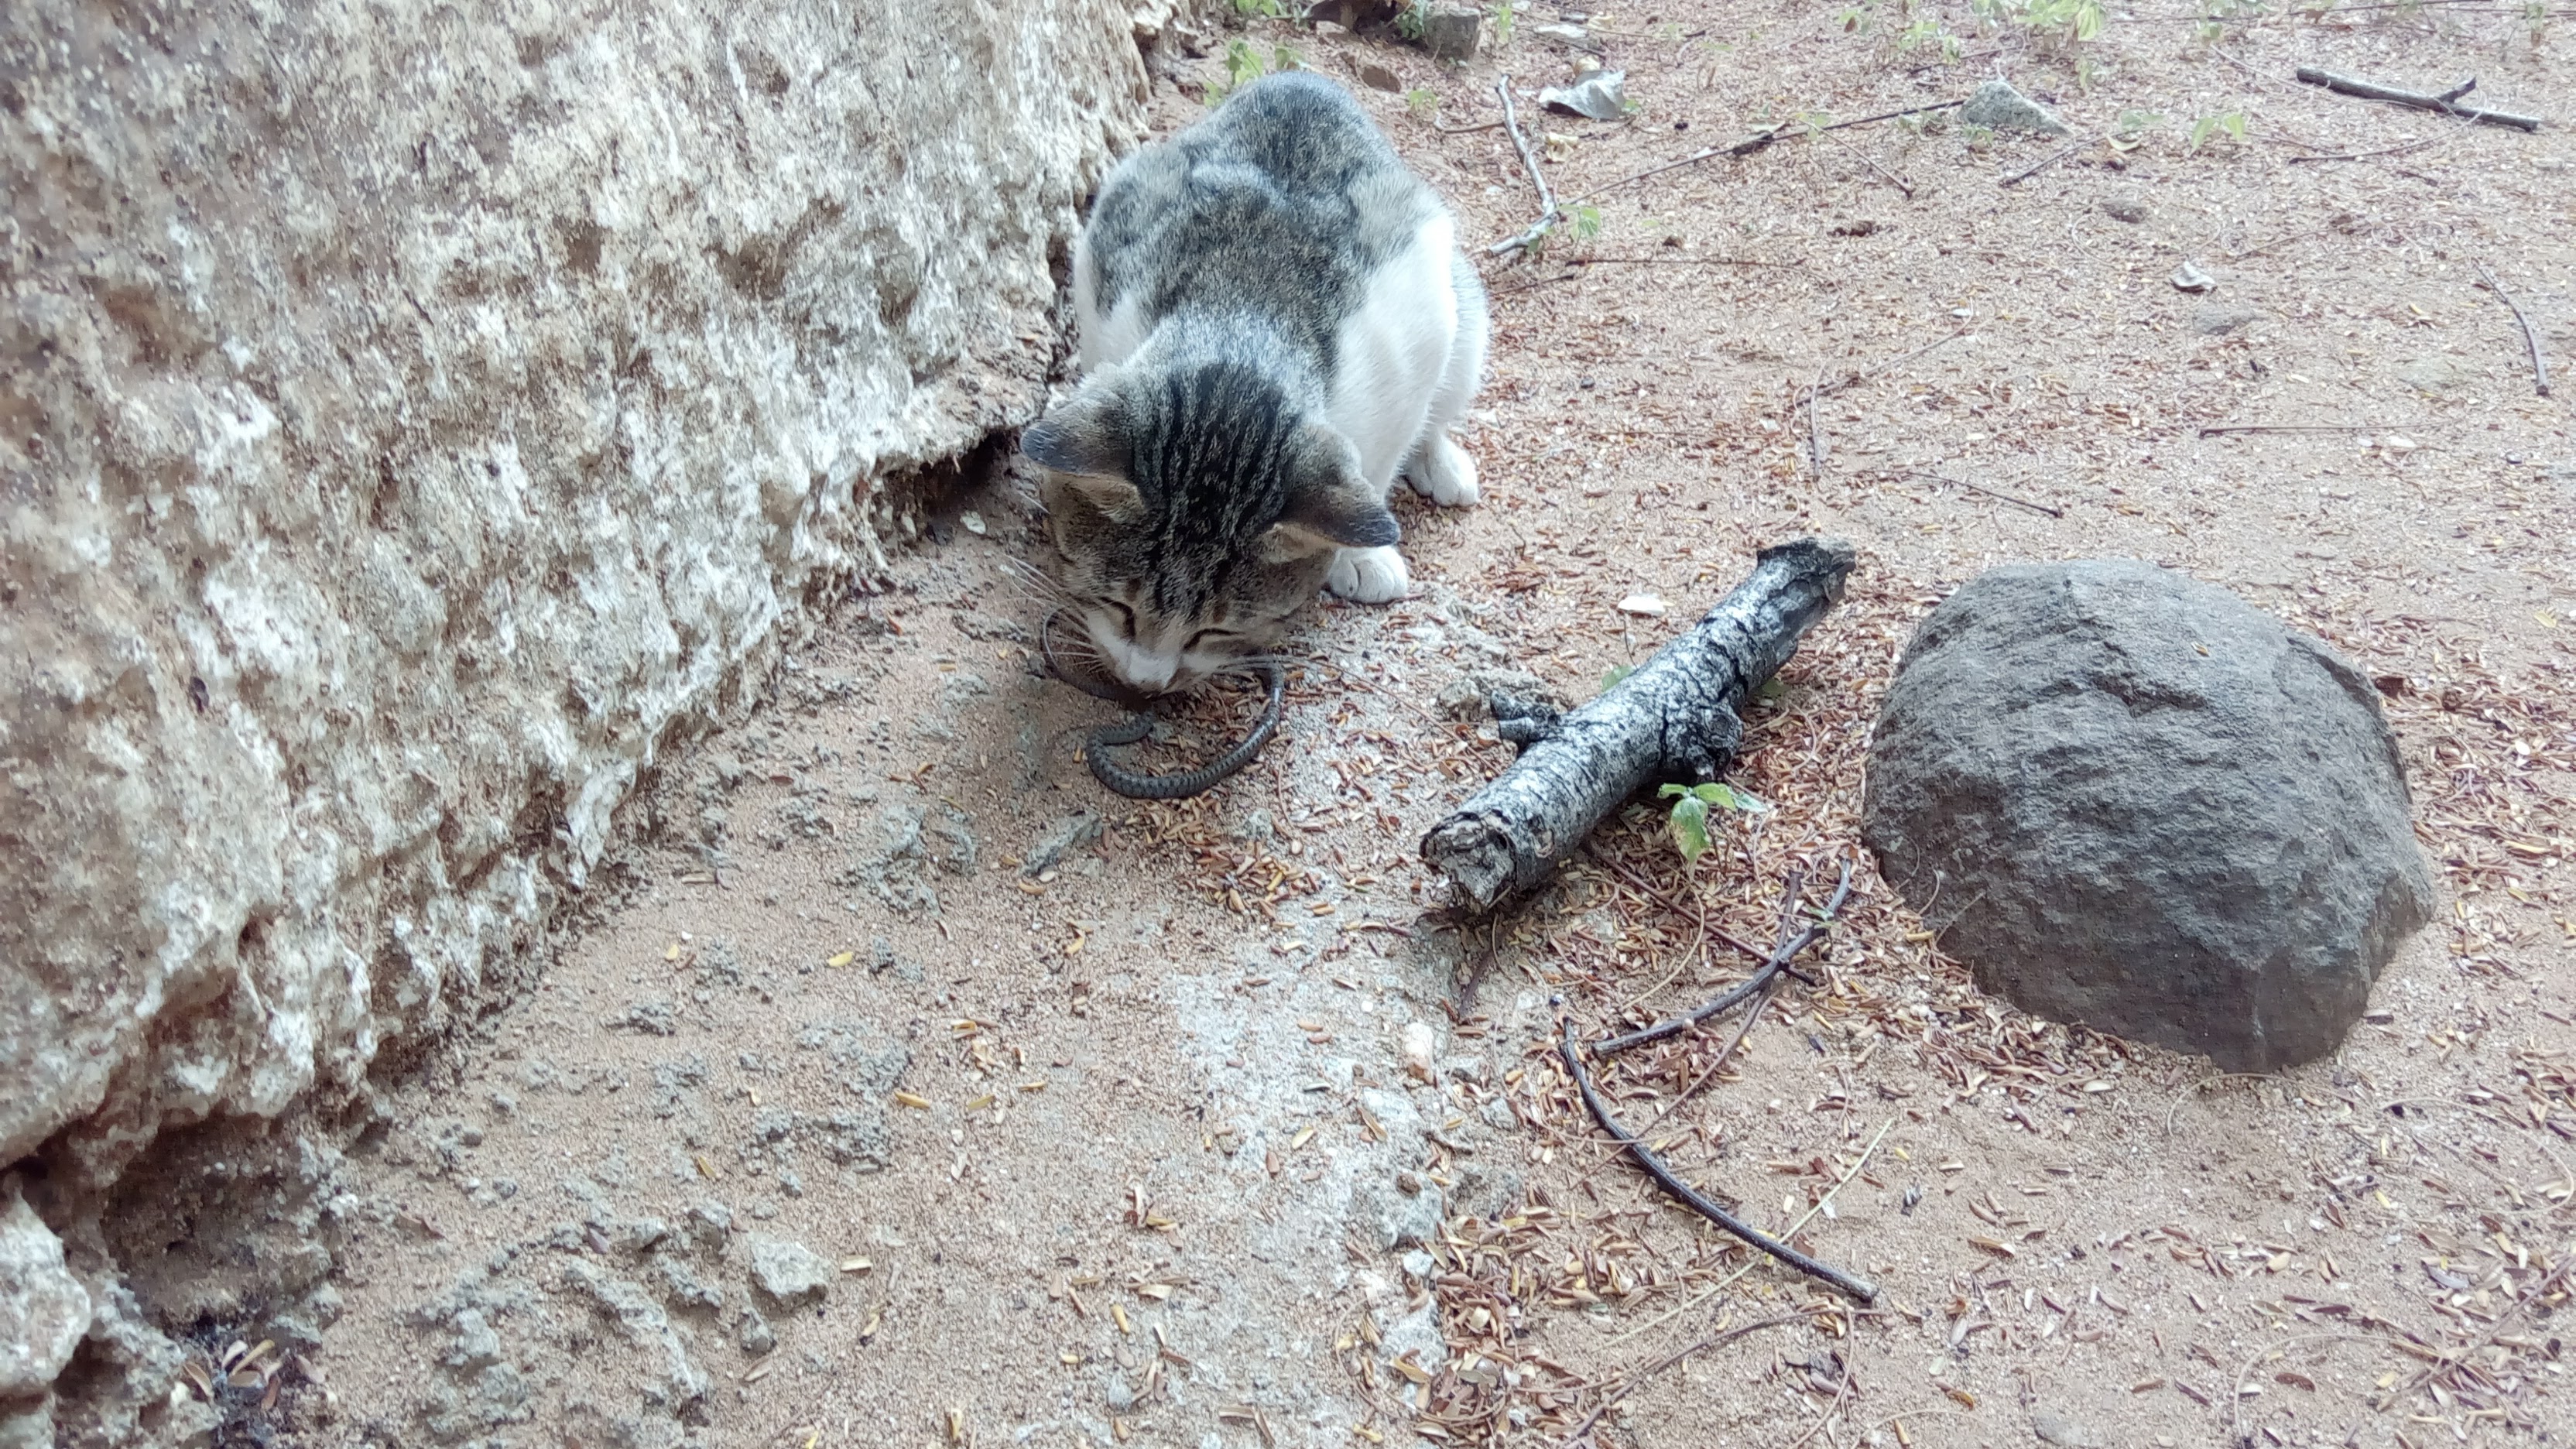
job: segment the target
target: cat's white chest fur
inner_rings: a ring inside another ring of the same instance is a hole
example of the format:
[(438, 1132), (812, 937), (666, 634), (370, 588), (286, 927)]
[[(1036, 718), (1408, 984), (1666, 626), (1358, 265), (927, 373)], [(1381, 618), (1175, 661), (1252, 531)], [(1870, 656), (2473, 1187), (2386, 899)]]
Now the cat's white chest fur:
[[(1354, 444), (1364, 478), (1382, 500), (1400, 470), (1416, 488), (1441, 506), (1466, 506), (1478, 500), (1474, 461), (1446, 435), (1463, 416), (1479, 380), (1488, 337), (1482, 305), (1463, 305), (1453, 219), (1442, 213), (1423, 223), (1406, 249), (1373, 272), (1358, 306), (1338, 325), (1332, 384), (1322, 420)], [(1137, 297), (1131, 292), (1105, 314), (1100, 311), (1087, 231), (1077, 243), (1073, 272), (1081, 365), (1087, 378), (1127, 362), (1150, 337)], [(1408, 571), (1397, 549), (1390, 547), (1341, 550), (1326, 580), (1333, 592), (1361, 602), (1383, 602), (1402, 597), (1409, 587)]]

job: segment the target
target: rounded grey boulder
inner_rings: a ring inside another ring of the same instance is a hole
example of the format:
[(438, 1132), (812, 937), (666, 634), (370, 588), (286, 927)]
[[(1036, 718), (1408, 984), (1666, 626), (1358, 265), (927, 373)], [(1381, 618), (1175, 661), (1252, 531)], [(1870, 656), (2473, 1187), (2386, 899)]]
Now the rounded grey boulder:
[(2040, 1015), (2209, 1055), (2227, 1070), (2274, 1070), (2330, 1053), (2364, 1009), (2370, 985), (2404, 936), (2431, 917), (2432, 876), (2413, 836), (2402, 764), (2369, 682), (2324, 647), (2221, 589), (2139, 561), (2094, 560), (1997, 568), (1970, 582), (1926, 617), (1901, 660), (1875, 727), (1864, 808), (1864, 836), (1886, 877), (1942, 934), (1943, 948), (1970, 965), (1980, 986)]

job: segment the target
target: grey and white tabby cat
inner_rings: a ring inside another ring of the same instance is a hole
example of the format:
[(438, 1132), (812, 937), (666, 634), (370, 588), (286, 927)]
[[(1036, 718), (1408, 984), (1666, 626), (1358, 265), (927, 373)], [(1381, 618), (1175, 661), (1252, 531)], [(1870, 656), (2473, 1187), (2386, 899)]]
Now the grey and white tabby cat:
[(1059, 558), (1054, 571), (1106, 669), (1139, 691), (1176, 691), (1268, 651), (1320, 585), (1359, 602), (1399, 599), (1409, 582), (1387, 496), (1397, 474), (1445, 507), (1476, 502), (1476, 467), (1447, 432), (1464, 415), (1481, 374), (1489, 330), (1482, 286), (1455, 246), (1453, 218), (1340, 87), (1316, 75), (1290, 72), (1247, 84), (1205, 120), (1128, 158), (1109, 177), (1075, 249), (1073, 281), (1083, 379), (1077, 391), (1023, 435), (1023, 453), (1050, 471), (1041, 488)]

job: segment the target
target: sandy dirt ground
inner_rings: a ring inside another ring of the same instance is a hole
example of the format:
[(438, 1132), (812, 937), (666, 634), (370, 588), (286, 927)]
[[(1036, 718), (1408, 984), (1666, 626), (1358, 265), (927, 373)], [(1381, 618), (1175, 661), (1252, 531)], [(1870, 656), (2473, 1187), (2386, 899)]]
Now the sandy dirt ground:
[[(2576, 13), (2487, 4), (2346, 5), (2282, 16), (2141, 5), (2079, 41), (1967, 10), (1647, 1), (1554, 36), (1549, 6), (1464, 70), (1380, 40), (1256, 20), (1158, 79), (1157, 121), (1189, 121), (1235, 40), (1346, 80), (1459, 213), (1495, 298), (1492, 372), (1469, 435), (1487, 500), (1473, 511), (1405, 513), (1417, 594), (1389, 608), (1321, 606), (1297, 642), (1288, 727), (1255, 766), (1200, 801), (1151, 807), (1104, 797), (1075, 753), (1107, 708), (1030, 673), (1038, 600), (1011, 572), (1040, 548), (1026, 482), (1007, 466), (938, 502), (892, 578), (836, 610), (747, 724), (688, 748), (638, 801), (533, 990), (393, 1087), (331, 1201), (339, 1311), (277, 1415), (287, 1442), (573, 1445), (2412, 1445), (2567, 1441), (2576, 1431), (2564, 1336), (2576, 1232), (2576, 525)], [(2381, 679), (2443, 898), (2336, 1057), (2265, 1079), (2028, 1017), (1979, 993), (1878, 880), (1856, 836), (1869, 721), (1908, 631), (1942, 593), (1996, 563), (2105, 554), (2153, 559), (2237, 590)], [(1732, 585), (1761, 544), (1815, 531), (1859, 543), (1853, 585), (1754, 716), (1737, 779), (1773, 806), (1688, 870), (1645, 810), (1613, 821), (1555, 886), (1495, 923), (1453, 924), (1413, 852), (1421, 831), (1512, 753), (1440, 697), (1479, 670), (1519, 669), (1580, 700)], [(1604, 1086), (1677, 1166), (1757, 1222), (1881, 1284), (1866, 1311), (1751, 1254), (1662, 1198), (1594, 1130), (1550, 1053), (1560, 1013), (1594, 1030), (1692, 1003), (1746, 969), (1721, 934), (1767, 943), (1792, 870), (1816, 901), (1842, 861), (1859, 867), (1843, 924), (1712, 1076), (1730, 1028), (1617, 1058)], [(2071, 140), (1984, 133), (1928, 113), (1623, 179), (1765, 126), (1935, 105), (1998, 73), (2061, 109)], [(2294, 84), (2308, 63), (2543, 114), (2539, 133), (2465, 125)], [(1586, 208), (1534, 261), (1481, 255), (1536, 209), (1493, 93), (1507, 72), (1557, 194)], [(1531, 94), (1593, 58), (1624, 72), (1635, 115), (1610, 124), (1542, 113)], [(1209, 699), (1176, 727), (1174, 760), (1237, 727), (1247, 700)], [(2517, 299), (2564, 380), (2539, 398), (2520, 332), (2479, 269)]]

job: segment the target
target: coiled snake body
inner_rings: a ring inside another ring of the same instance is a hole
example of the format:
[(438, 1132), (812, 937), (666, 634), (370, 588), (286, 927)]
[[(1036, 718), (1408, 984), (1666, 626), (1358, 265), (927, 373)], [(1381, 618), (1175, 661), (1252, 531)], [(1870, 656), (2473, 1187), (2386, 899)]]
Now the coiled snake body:
[(1191, 770), (1161, 775), (1130, 772), (1108, 758), (1108, 749), (1145, 740), (1156, 720), (1142, 709), (1143, 696), (1061, 665), (1052, 648), (1051, 631), (1055, 616), (1051, 613), (1041, 626), (1040, 651), (1049, 674), (1094, 697), (1125, 705), (1134, 711), (1127, 719), (1098, 727), (1088, 737), (1085, 753), (1090, 772), (1104, 788), (1127, 798), (1165, 800), (1184, 799), (1204, 793), (1248, 764), (1280, 726), (1284, 711), (1284, 672), (1275, 662), (1263, 661), (1254, 666), (1266, 689), (1266, 699), (1260, 719), (1242, 740), (1211, 762)]

